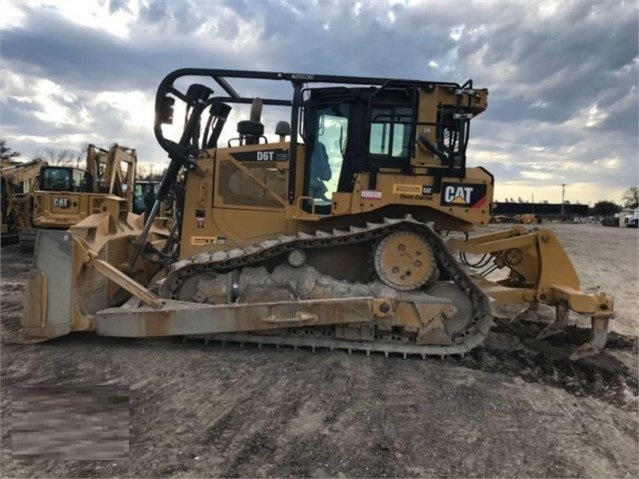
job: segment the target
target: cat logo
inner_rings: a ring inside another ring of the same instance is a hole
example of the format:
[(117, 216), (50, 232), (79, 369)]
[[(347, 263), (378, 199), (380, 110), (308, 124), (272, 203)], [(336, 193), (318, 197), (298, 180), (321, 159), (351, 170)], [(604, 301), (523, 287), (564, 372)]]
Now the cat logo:
[(464, 205), (469, 204), (471, 200), (471, 196), (473, 191), (473, 187), (468, 187), (460, 186), (456, 187), (451, 185), (446, 187), (444, 191), (444, 198), (447, 203), (452, 203)]
[(441, 205), (448, 206), (469, 207), (478, 208), (482, 206), (488, 201), (487, 194), (487, 185), (483, 184), (444, 183), (442, 185)]
[(53, 200), (53, 206), (55, 207), (66, 208), (70, 207), (69, 200), (70, 199), (66, 198), (55, 197)]

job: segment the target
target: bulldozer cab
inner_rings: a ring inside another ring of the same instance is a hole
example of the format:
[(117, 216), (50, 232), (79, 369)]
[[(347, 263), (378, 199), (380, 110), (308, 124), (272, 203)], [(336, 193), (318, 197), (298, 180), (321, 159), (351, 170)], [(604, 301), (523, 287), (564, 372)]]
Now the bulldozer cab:
[(352, 192), (357, 173), (369, 172), (369, 189), (375, 190), (377, 174), (380, 170), (391, 171), (406, 175), (410, 174), (410, 160), (414, 153), (415, 121), (417, 102), (417, 90), (412, 86), (401, 88), (318, 88), (305, 90), (309, 97), (304, 103), (304, 127), (303, 134), (306, 144), (306, 168), (304, 194), (315, 199), (320, 214), (330, 214), (333, 192)]
[[(324, 218), (364, 214), (401, 205), (405, 213), (416, 214), (435, 221), (438, 229), (472, 230), (474, 224), (488, 224), (492, 198), (493, 176), (482, 168), (466, 168), (466, 150), (470, 120), (487, 107), (487, 89), (474, 89), (470, 80), (463, 84), (412, 80), (206, 69), (181, 69), (169, 74), (160, 85), (156, 99), (155, 137), (169, 155), (171, 163), (158, 192), (157, 208), (174, 184), (182, 168), (186, 169), (187, 199), (181, 207), (185, 214), (186, 235), (217, 237), (217, 233), (200, 234), (216, 209), (233, 209), (237, 221), (253, 221), (248, 218), (239, 219), (245, 209), (285, 211), (285, 218), (272, 218), (281, 232), (283, 221), (316, 222)], [(242, 119), (237, 125), (238, 136), (224, 145), (219, 141), (231, 110), (237, 105), (252, 105), (250, 119)], [(262, 106), (269, 109), (268, 119), (276, 118), (272, 107), (285, 108), (291, 122), (280, 122), (279, 141), (269, 143), (261, 119)], [(167, 138), (162, 125), (172, 123), (176, 104), (184, 107), (184, 126), (179, 137)], [(293, 95), (257, 96), (261, 86), (268, 93), (277, 91), (268, 82), (289, 82)], [(230, 80), (239, 82), (245, 89), (250, 81), (258, 87), (249, 90), (256, 96), (243, 96), (231, 85)], [(184, 81), (188, 76), (213, 85), (193, 83), (184, 89)]]

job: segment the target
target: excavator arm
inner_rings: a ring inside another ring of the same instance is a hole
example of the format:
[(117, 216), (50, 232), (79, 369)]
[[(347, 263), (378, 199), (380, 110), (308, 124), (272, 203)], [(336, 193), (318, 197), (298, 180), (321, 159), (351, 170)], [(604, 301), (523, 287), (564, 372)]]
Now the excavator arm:
[[(2, 233), (18, 233), (30, 227), (31, 221), (29, 207), (29, 196), (23, 193), (16, 193), (16, 186), (28, 181), (28, 192), (32, 191), (39, 174), (42, 167), (48, 164), (41, 160), (34, 160), (29, 162), (11, 166), (3, 167), (1, 171), (1, 176), (3, 181), (2, 190)], [(10, 221), (11, 225), (5, 223), (5, 219)]]

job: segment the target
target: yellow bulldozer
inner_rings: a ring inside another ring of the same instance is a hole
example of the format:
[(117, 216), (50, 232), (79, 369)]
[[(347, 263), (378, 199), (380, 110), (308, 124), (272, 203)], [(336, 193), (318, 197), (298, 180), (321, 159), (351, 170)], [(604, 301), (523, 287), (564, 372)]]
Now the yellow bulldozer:
[[(65, 231), (41, 231), (27, 290), (22, 322), (27, 341), (39, 341), (77, 331), (94, 331), (100, 335), (124, 337), (186, 336), (206, 339), (421, 356), (463, 354), (483, 343), (492, 324), (491, 301), (528, 304), (533, 311), (540, 303), (556, 307), (556, 321), (542, 332), (543, 337), (563, 330), (570, 310), (592, 316), (593, 336), (573, 357), (596, 353), (604, 347), (613, 304), (607, 296), (581, 293), (576, 272), (551, 230), (518, 227), (485, 235), (469, 236), (475, 226), (489, 223), (495, 178), (485, 168), (466, 165), (470, 121), (487, 108), (488, 90), (475, 88), (470, 80), (463, 84), (418, 80), (208, 69), (181, 69), (168, 74), (157, 89), (154, 134), (171, 159), (148, 217), (132, 214), (122, 199), (105, 199), (103, 208)], [(453, 249), (470, 254), (487, 254), (507, 275), (497, 282), (474, 274), (458, 261)], [(156, 212), (178, 182), (185, 193), (179, 196), (173, 235)], [(220, 142), (229, 114), (234, 107), (247, 112), (231, 139)], [(272, 92), (288, 84), (291, 93), (284, 96), (243, 96), (230, 84), (235, 81), (254, 91)], [(185, 119), (181, 133), (173, 139), (166, 136), (162, 125), (171, 124), (177, 107)], [(269, 109), (269, 118), (281, 118), (269, 142), (261, 119), (264, 107)], [(443, 231), (463, 234), (446, 241)]]
[(66, 230), (73, 225), (93, 214), (98, 214), (107, 210), (105, 203), (112, 197), (124, 198), (129, 209), (133, 208), (133, 196), (137, 158), (136, 150), (115, 144), (106, 150), (91, 144), (87, 146), (86, 161), (86, 170), (69, 166), (43, 166), (39, 172), (39, 179), (36, 190), (30, 193), (29, 226), (21, 229), (19, 237), (20, 249), (31, 252), (34, 247), (38, 230), (43, 229)]

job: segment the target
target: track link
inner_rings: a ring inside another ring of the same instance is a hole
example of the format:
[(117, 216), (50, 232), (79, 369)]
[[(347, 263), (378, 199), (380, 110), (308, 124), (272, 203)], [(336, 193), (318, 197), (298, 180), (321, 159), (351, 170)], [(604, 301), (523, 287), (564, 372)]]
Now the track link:
[(176, 299), (182, 282), (195, 275), (204, 273), (217, 274), (226, 273), (246, 267), (258, 266), (272, 258), (283, 257), (292, 250), (312, 250), (320, 248), (337, 248), (341, 246), (376, 242), (394, 232), (407, 231), (423, 236), (431, 246), (439, 269), (447, 278), (468, 295), (472, 305), (472, 318), (465, 328), (452, 336), (452, 344), (448, 346), (404, 344), (386, 340), (384, 336), (377, 335), (374, 341), (353, 341), (321, 337), (303, 330), (289, 331), (279, 336), (255, 334), (207, 335), (205, 339), (229, 340), (230, 335), (242, 339), (238, 342), (251, 342), (261, 344), (276, 344), (306, 347), (325, 347), (331, 349), (356, 350), (418, 356), (464, 354), (483, 342), (492, 324), (492, 318), (488, 298), (456, 260), (440, 236), (428, 225), (409, 216), (402, 219), (385, 219), (380, 223), (367, 223), (365, 227), (352, 227), (348, 230), (318, 231), (314, 234), (300, 233), (294, 236), (283, 236), (244, 248), (200, 254), (173, 264), (170, 272), (160, 287), (160, 297)]

